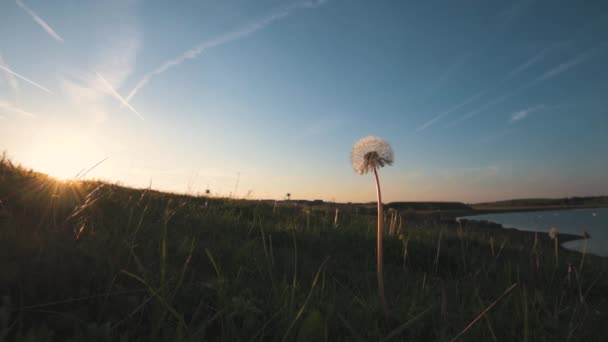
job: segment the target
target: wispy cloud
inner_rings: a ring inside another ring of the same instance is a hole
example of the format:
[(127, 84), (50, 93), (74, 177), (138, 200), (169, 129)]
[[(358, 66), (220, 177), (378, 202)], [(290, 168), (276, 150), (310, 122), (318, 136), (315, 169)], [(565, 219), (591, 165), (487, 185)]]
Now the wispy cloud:
[[(481, 113), (489, 108), (510, 98), (524, 90), (528, 89), (552, 78), (587, 61), (597, 53), (605, 44), (602, 44), (577, 55), (573, 58), (560, 64), (544, 73), (535, 79), (512, 91), (498, 97), (490, 101), (478, 108), (465, 114), (460, 118), (450, 124), (450, 126), (462, 121), (468, 120)], [(534, 63), (525, 63), (526, 64), (530, 64), (528, 67), (535, 63), (534, 58), (533, 58), (528, 62), (532, 61)], [(502, 83), (511, 77), (508, 77), (500, 83)]]
[(96, 74), (105, 86), (112, 96), (116, 98), (119, 102), (130, 110), (135, 114), (141, 119), (144, 120), (144, 117), (127, 102), (112, 86), (102, 75), (96, 72)]
[(471, 62), (472, 58), (474, 57), (474, 53), (469, 51), (463, 54), (456, 56), (452, 58), (447, 66), (437, 78), (429, 84), (428, 89), (424, 89), (422, 93), (420, 103), (426, 103), (433, 100), (437, 93), (448, 84), (453, 77), (467, 64)]
[[(138, 52), (141, 45), (140, 34), (137, 28), (137, 20), (131, 9), (132, 4), (121, 2), (120, 15), (107, 23), (102, 29), (104, 38), (95, 47), (89, 63), (78, 68), (72, 68), (62, 71), (60, 75), (60, 84), (62, 92), (66, 97), (67, 103), (76, 112), (97, 123), (105, 122), (111, 116), (112, 108), (116, 108), (114, 100), (118, 99), (104, 82), (95, 72), (102, 76), (115, 92), (123, 92), (124, 83), (130, 76), (135, 67)], [(119, 99), (120, 107), (123, 102)]]
[(209, 41), (204, 42), (184, 52), (180, 55), (163, 63), (158, 67), (145, 75), (136, 85), (127, 96), (126, 100), (129, 101), (139, 92), (141, 88), (148, 84), (153, 77), (181, 64), (185, 61), (197, 58), (200, 54), (209, 49), (217, 47), (249, 36), (277, 21), (286, 17), (298, 9), (305, 8), (309, 9), (318, 7), (324, 4), (328, 0), (310, 0), (297, 2), (281, 8), (260, 19), (240, 28), (217, 37)]
[(497, 30), (500, 31), (505, 32), (507, 31), (516, 24), (518, 20), (525, 16), (530, 10), (536, 1), (534, 0), (524, 0), (522, 1), (513, 1), (505, 2), (505, 4), (510, 6), (506, 8), (497, 16), (496, 20)]
[[(546, 57), (551, 52), (563, 45), (562, 43), (549, 46), (539, 52), (522, 64), (515, 68), (504, 78), (495, 85), (492, 89), (497, 89), (517, 75), (531, 67)], [(512, 91), (497, 97), (477, 108), (464, 114), (464, 115), (450, 124), (450, 126), (462, 121), (467, 120), (477, 115), (487, 109), (510, 98), (519, 92), (532, 86), (537, 82), (533, 81), (518, 88)]]
[[(446, 116), (477, 100), (487, 93), (497, 89), (517, 75), (528, 69), (546, 57), (551, 52), (563, 46), (565, 43), (557, 43), (545, 48), (520, 65), (516, 67), (503, 78), (487, 90), (481, 92), (466, 100), (462, 103), (438, 115), (417, 128), (416, 133), (424, 130)], [(521, 87), (516, 90), (500, 96), (488, 102), (473, 110), (469, 111), (459, 118), (446, 125), (446, 127), (450, 127), (462, 121), (467, 120), (473, 117), (487, 109), (495, 105), (508, 99), (520, 91), (534, 85), (534, 81)]]
[(456, 111), (462, 107), (463, 107), (471, 103), (481, 97), (485, 92), (485, 90), (474, 95), (465, 101), (453, 107), (446, 111), (441, 113), (417, 128), (415, 132), (419, 132), (424, 130), (435, 123), (440, 119), (449, 114)]
[[(19, 98), (20, 90), (19, 83), (15, 75), (14, 75), (6, 70), (3, 69), (6, 80), (10, 87), (13, 91), (15, 96), (15, 102), (19, 104)], [(0, 66), (4, 67), (6, 69), (10, 69), (8, 65), (4, 60), (2, 56), (2, 54), (0, 54)]]
[(565, 61), (557, 66), (549, 70), (540, 76), (536, 80), (537, 82), (541, 82), (557, 76), (562, 73), (568, 71), (568, 70), (585, 62), (592, 57), (596, 49), (591, 49), (586, 51), (579, 54), (573, 58), (569, 60)]
[(36, 115), (30, 112), (24, 110), (10, 103), (4, 101), (0, 101), (0, 108), (5, 110), (25, 116), (30, 117), (36, 117)]
[(47, 88), (17, 73), (1, 64), (0, 65), (0, 69), (1, 69), (18, 78), (42, 90), (50, 94), (54, 93)]
[(488, 165), (490, 166), (468, 167), (453, 167), (444, 169), (437, 171), (438, 175), (445, 180), (452, 180), (458, 178), (465, 178), (479, 180), (482, 178), (494, 177), (498, 175), (501, 171), (500, 167), (496, 165)]
[(64, 42), (64, 40), (60, 35), (56, 33), (54, 29), (49, 25), (39, 16), (32, 10), (28, 7), (20, 0), (16, 0), (16, 4), (20, 7), (30, 15), (34, 21), (38, 24), (53, 38), (58, 41), (62, 43)]
[(328, 134), (339, 127), (343, 124), (343, 120), (336, 116), (330, 116), (324, 116), (313, 120), (297, 128), (297, 132), (295, 135), (296, 138), (301, 139), (309, 139), (320, 136)]
[(477, 115), (487, 109), (497, 104), (506, 100), (514, 95), (522, 89), (520, 87), (516, 90), (508, 93), (496, 98), (473, 110), (466, 113), (459, 119), (455, 122), (461, 122), (459, 121), (467, 120)]
[(512, 113), (509, 121), (510, 123), (514, 123), (522, 120), (528, 117), (531, 113), (536, 112), (545, 108), (545, 105), (541, 104), (536, 106), (530, 107), (526, 109), (522, 110)]

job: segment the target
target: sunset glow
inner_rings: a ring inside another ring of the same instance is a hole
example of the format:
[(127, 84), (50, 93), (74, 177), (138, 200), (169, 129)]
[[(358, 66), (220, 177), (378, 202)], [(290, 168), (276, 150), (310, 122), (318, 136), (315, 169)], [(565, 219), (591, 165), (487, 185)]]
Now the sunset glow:
[(344, 2), (338, 1), (213, 1), (180, 5), (115, 0), (99, 2), (75, 2), (66, 7), (43, 1), (4, 1), (0, 8), (0, 149), (25, 166), (65, 179), (108, 158), (86, 176), (134, 186), (195, 193), (209, 190), (227, 197), (236, 191), (238, 197), (282, 199), (287, 191), (297, 198), (354, 201), (373, 201), (365, 181), (350, 173), (348, 150), (361, 136), (380, 135), (395, 148), (398, 165), (382, 176), (394, 186), (385, 190), (385, 200), (460, 200), (470, 202), (526, 197), (596, 195), (608, 192), (608, 184), (601, 170), (608, 170), (608, 158), (597, 158), (608, 145), (608, 126), (604, 93), (608, 87), (608, 69), (603, 62), (608, 55), (608, 23), (598, 10), (539, 2), (515, 5), (499, 2), (467, 6), (445, 3), (440, 11), (430, 4)]

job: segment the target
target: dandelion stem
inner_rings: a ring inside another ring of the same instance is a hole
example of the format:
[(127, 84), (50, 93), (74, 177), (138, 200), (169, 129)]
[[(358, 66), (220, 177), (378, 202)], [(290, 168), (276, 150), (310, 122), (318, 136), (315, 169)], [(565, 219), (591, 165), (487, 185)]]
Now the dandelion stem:
[(555, 256), (555, 267), (557, 268), (559, 264), (558, 247), (558, 237), (556, 236), (554, 240)]
[(588, 243), (588, 239), (586, 236), (584, 239), (584, 244), (582, 256), (581, 261), (579, 267), (579, 271), (582, 271), (584, 265), (585, 257), (587, 253)]
[(386, 300), (385, 295), (383, 277), (383, 207), (379, 179), (376, 166), (373, 170), (376, 185), (377, 195), (377, 208), (378, 212), (377, 233), (377, 272), (379, 295), (381, 304), (384, 312), (386, 316), (388, 316), (388, 312)]

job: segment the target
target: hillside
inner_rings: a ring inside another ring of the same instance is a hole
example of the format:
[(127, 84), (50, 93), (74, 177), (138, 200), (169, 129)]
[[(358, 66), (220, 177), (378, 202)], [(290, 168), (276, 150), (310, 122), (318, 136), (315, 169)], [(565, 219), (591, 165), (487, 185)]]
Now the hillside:
[[(463, 333), (461, 340), (598, 341), (608, 334), (607, 260), (558, 249), (559, 259), (555, 258), (554, 244), (548, 237), (520, 232), (467, 221), (461, 227), (454, 222), (400, 220), (394, 234), (385, 233), (385, 280), (390, 312), (385, 317), (379, 305), (375, 271), (375, 216), (342, 206), (337, 222), (332, 205), (313, 207), (300, 205), (176, 195), (97, 182), (62, 182), (0, 160), (0, 340), (23, 341), (363, 341), (445, 341)], [(441, 204), (441, 208), (457, 207), (461, 204)], [(487, 309), (481, 320), (474, 320)], [(412, 204), (398, 204), (402, 209)]]
[(491, 210), (495, 209), (504, 210), (530, 209), (555, 208), (557, 209), (562, 208), (599, 207), (608, 207), (608, 196), (591, 196), (587, 197), (573, 197), (549, 199), (538, 198), (520, 199), (507, 200), (503, 201), (479, 203), (470, 205), (477, 210)]

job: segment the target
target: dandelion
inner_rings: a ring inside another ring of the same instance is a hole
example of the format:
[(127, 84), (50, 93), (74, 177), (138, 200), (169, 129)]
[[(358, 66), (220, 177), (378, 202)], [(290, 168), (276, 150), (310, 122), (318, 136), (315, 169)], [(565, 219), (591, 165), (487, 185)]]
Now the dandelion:
[(557, 237), (557, 229), (554, 227), (550, 229), (548, 235), (549, 233), (550, 238), (552, 239), (556, 239)]
[(374, 136), (369, 136), (360, 140), (353, 146), (351, 158), (354, 170), (361, 175), (373, 172), (377, 193), (377, 208), (378, 212), (377, 233), (377, 273), (379, 293), (381, 304), (386, 315), (388, 315), (387, 305), (384, 292), (383, 273), (383, 215), (381, 191), (378, 175), (378, 169), (387, 165), (392, 165), (394, 157), (392, 147), (382, 139)]
[(306, 217), (306, 223), (307, 231), (310, 227), (310, 219), (311, 213), (312, 211), (310, 207), (304, 207), (302, 210)]
[(377, 169), (386, 165), (391, 165), (393, 162), (393, 152), (391, 146), (382, 139), (377, 137), (369, 136), (360, 140), (353, 146), (352, 155), (352, 160), (353, 168), (360, 174), (365, 174), (372, 171), (376, 174)]
[(555, 258), (555, 264), (557, 268), (559, 262), (558, 249), (558, 233), (556, 228), (554, 227), (550, 229), (548, 234), (551, 239), (554, 240)]

